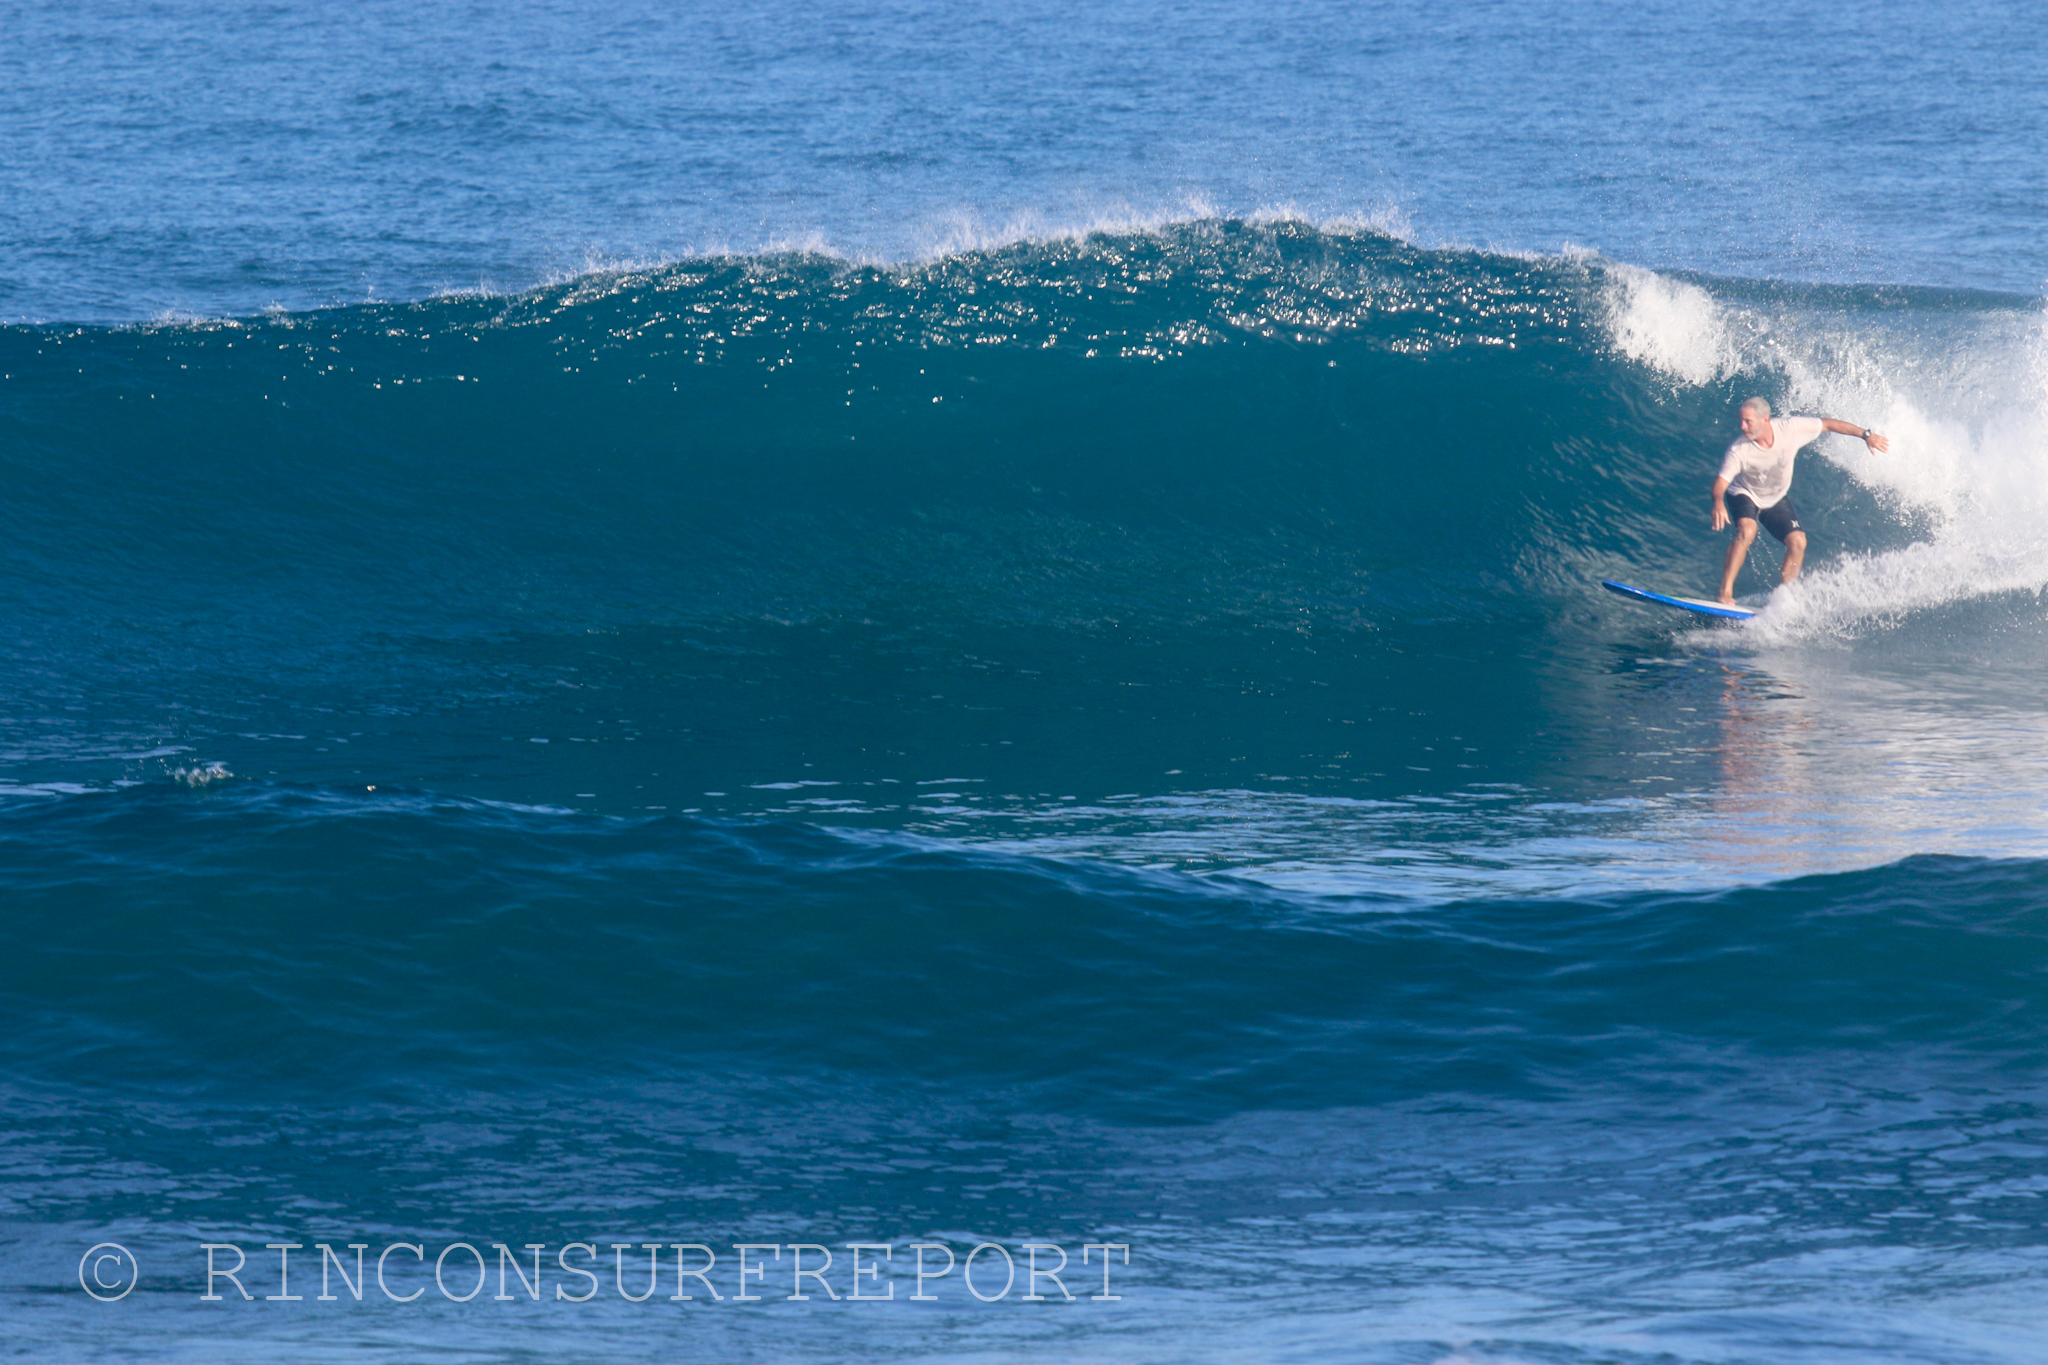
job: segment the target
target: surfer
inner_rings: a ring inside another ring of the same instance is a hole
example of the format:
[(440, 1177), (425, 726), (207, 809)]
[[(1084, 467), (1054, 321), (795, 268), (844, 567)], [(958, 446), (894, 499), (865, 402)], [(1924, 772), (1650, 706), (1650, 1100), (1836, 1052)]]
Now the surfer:
[(1712, 529), (1719, 533), (1733, 520), (1737, 531), (1728, 550), (1718, 600), (1723, 605), (1734, 604), (1734, 584), (1761, 522), (1785, 548), (1780, 583), (1789, 583), (1799, 577), (1807, 539), (1788, 497), (1796, 452), (1826, 432), (1859, 437), (1874, 453), (1888, 450), (1888, 440), (1873, 430), (1836, 419), (1793, 415), (1773, 420), (1767, 399), (1752, 396), (1740, 406), (1742, 438), (1729, 446), (1712, 488)]

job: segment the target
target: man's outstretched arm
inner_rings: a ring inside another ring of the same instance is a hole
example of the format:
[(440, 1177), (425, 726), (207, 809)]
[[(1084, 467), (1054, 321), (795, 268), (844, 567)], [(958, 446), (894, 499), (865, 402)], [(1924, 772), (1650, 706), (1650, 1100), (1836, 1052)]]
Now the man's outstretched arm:
[(1825, 431), (1859, 438), (1865, 442), (1868, 449), (1881, 453), (1889, 450), (1889, 441), (1873, 429), (1832, 418), (1821, 418), (1821, 423)]

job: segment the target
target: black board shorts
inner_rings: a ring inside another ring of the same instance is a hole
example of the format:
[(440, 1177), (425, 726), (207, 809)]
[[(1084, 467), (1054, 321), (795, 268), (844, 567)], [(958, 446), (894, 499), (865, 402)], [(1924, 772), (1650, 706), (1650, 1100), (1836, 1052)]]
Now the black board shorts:
[(1804, 530), (1788, 498), (1781, 499), (1769, 508), (1761, 509), (1747, 495), (1730, 490), (1724, 494), (1724, 504), (1731, 518), (1736, 520), (1747, 519), (1758, 521), (1781, 544), (1786, 542), (1790, 534)]

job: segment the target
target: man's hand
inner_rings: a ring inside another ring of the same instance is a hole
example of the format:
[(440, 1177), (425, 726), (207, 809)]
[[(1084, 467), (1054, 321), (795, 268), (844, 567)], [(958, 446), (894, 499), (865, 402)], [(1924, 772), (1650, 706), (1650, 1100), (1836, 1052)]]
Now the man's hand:
[(1858, 438), (1863, 440), (1870, 451), (1881, 453), (1888, 451), (1890, 442), (1875, 430), (1837, 419), (1823, 418), (1822, 425), (1824, 430), (1830, 432)]
[(1723, 499), (1728, 486), (1728, 480), (1717, 477), (1712, 488), (1711, 530), (1718, 533), (1727, 527), (1730, 519)]

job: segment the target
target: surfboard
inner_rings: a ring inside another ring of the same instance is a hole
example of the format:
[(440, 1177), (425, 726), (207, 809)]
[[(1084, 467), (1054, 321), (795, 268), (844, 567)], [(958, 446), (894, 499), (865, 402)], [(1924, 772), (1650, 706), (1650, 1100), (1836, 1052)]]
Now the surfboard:
[(1622, 583), (1603, 580), (1602, 586), (1625, 597), (1657, 605), (1715, 618), (1737, 620), (1752, 619), (1757, 613), (1753, 610), (1738, 606), (1728, 606), (1715, 602), (1665, 595)]

